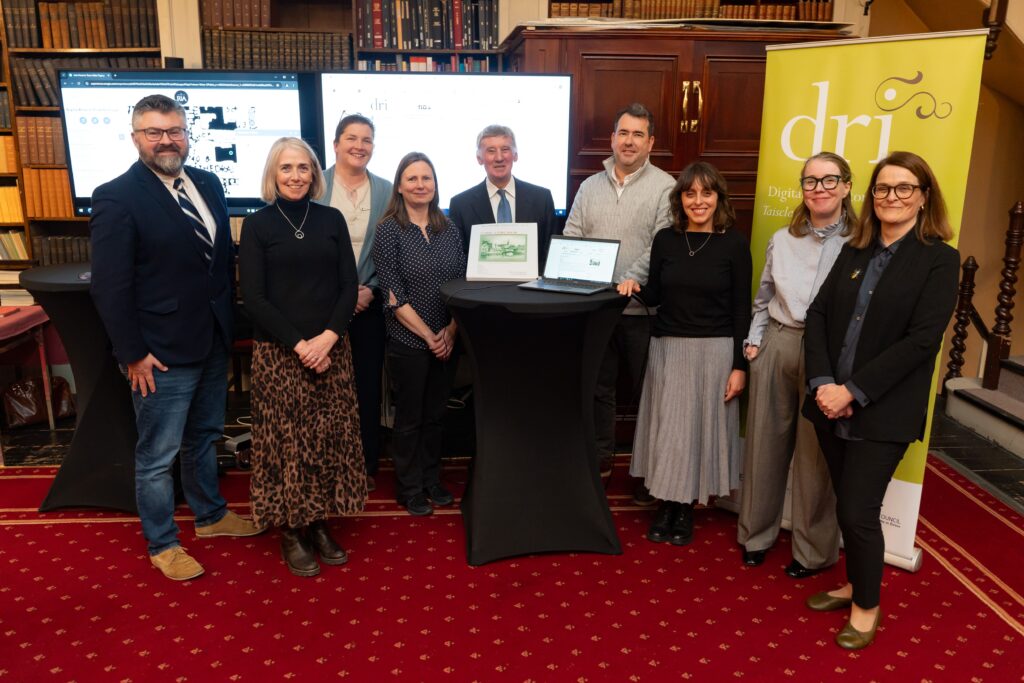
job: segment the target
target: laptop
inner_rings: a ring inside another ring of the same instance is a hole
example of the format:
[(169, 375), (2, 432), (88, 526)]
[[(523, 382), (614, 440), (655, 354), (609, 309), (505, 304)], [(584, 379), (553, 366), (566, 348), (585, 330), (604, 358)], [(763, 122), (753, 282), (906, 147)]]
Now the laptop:
[(591, 295), (611, 288), (613, 276), (620, 245), (619, 240), (581, 238), (561, 235), (553, 235), (550, 240), (543, 276), (536, 280), (520, 284), (520, 288), (571, 294)]

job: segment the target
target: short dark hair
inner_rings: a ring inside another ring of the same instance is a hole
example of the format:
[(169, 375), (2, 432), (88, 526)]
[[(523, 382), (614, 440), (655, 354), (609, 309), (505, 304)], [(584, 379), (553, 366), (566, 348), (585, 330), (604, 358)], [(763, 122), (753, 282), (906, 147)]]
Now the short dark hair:
[(354, 124), (361, 124), (369, 126), (375, 136), (375, 127), (371, 119), (361, 114), (351, 114), (343, 117), (339, 122), (336, 128), (334, 139), (334, 143), (337, 143), (347, 127)]
[(613, 133), (617, 132), (618, 124), (623, 115), (627, 114), (636, 118), (645, 119), (648, 124), (648, 136), (653, 136), (655, 127), (653, 115), (647, 107), (638, 102), (634, 102), (619, 110), (616, 114), (613, 123)]
[(735, 221), (735, 211), (730, 202), (726, 181), (717, 168), (706, 162), (693, 162), (683, 169), (670, 195), (670, 207), (673, 220), (672, 229), (678, 233), (685, 232), (689, 222), (682, 206), (681, 194), (691, 188), (695, 183), (699, 183), (702, 188), (714, 191), (717, 195), (717, 204), (713, 220), (713, 229), (717, 232), (723, 232), (732, 227)]
[(186, 115), (184, 108), (175, 100), (162, 94), (152, 94), (144, 97), (138, 101), (134, 107), (132, 114), (132, 120), (133, 124), (144, 114), (151, 111), (155, 111), (162, 114), (177, 113), (184, 119)]

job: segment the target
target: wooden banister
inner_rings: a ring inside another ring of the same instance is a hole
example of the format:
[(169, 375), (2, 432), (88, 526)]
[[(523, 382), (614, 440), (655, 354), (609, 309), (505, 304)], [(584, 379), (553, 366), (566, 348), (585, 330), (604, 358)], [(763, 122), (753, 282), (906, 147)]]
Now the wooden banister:
[(950, 358), (942, 386), (942, 394), (946, 395), (945, 382), (953, 378), (958, 378), (962, 376), (962, 368), (965, 362), (964, 355), (968, 333), (968, 326), (972, 322), (973, 298), (975, 287), (975, 276), (979, 266), (974, 256), (969, 256), (962, 265), (962, 275), (959, 287), (957, 305), (954, 316), (955, 322), (953, 328), (954, 333), (951, 342)]

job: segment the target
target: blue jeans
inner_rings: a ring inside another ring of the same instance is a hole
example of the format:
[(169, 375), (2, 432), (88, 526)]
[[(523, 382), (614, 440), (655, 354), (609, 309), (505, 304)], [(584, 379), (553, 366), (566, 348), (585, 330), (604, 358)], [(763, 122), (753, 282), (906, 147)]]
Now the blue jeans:
[(200, 528), (217, 522), (227, 514), (226, 502), (219, 492), (215, 443), (223, 432), (227, 385), (227, 352), (216, 343), (206, 361), (170, 367), (165, 373), (154, 369), (155, 391), (144, 397), (137, 391), (133, 392), (138, 438), (135, 454), (137, 505), (150, 556), (178, 545), (177, 535), (179, 530), (173, 519), (175, 505), (172, 466), (175, 456), (180, 455), (181, 478), (185, 499), (195, 515), (195, 525)]

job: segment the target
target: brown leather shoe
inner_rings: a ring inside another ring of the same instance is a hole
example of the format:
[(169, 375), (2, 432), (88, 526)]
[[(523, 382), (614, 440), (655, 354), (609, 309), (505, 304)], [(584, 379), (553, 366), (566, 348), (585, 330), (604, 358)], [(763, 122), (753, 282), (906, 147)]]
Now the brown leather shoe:
[(331, 536), (326, 521), (320, 520), (309, 524), (308, 529), (310, 542), (324, 563), (331, 565), (341, 565), (346, 563), (348, 559), (346, 551), (339, 546)]
[(865, 648), (873, 642), (881, 617), (880, 608), (876, 613), (874, 622), (870, 630), (866, 632), (862, 632), (855, 629), (849, 621), (846, 624), (837, 634), (834, 641), (841, 647), (848, 650), (859, 650)]
[(196, 527), (195, 531), (196, 537), (205, 538), (224, 536), (245, 537), (257, 535), (264, 532), (266, 528), (256, 526), (251, 520), (241, 517), (231, 511), (227, 511), (223, 518), (212, 524), (201, 527)]
[(195, 578), (204, 573), (204, 568), (195, 559), (188, 555), (185, 549), (180, 546), (175, 546), (150, 557), (151, 563), (163, 573), (165, 577), (177, 581), (183, 581)]
[(837, 610), (850, 607), (852, 603), (852, 598), (844, 598), (832, 596), (826, 591), (814, 594), (806, 599), (805, 605), (812, 610), (821, 612)]
[(281, 531), (281, 548), (284, 561), (290, 572), (297, 576), (307, 577), (316, 576), (321, 571), (312, 548), (305, 536), (305, 529), (282, 527)]

